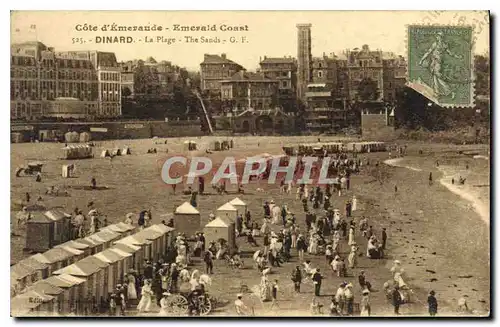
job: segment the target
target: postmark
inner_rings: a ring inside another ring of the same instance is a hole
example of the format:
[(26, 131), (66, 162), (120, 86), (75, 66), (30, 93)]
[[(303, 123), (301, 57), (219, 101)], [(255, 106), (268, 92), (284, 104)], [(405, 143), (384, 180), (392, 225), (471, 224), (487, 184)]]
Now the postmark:
[(459, 26), (409, 25), (407, 32), (408, 70), (408, 86), (412, 88), (440, 106), (447, 107), (470, 107), (474, 105), (474, 80), (473, 57), (473, 28), (469, 26)]

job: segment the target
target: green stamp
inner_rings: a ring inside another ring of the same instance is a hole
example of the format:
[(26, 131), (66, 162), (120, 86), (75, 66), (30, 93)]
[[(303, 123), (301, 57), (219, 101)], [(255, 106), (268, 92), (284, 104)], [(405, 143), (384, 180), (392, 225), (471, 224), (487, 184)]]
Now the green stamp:
[(471, 26), (421, 26), (409, 25), (407, 33), (408, 49), (408, 85), (434, 102), (444, 107), (470, 107), (474, 105), (474, 82), (473, 59), (473, 31)]

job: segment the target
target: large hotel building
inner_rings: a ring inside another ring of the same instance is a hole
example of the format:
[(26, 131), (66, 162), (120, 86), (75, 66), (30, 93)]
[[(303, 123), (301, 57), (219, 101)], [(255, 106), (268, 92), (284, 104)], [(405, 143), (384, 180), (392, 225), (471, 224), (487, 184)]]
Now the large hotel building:
[(58, 52), (40, 42), (27, 42), (11, 45), (11, 119), (35, 119), (43, 117), (62, 118), (69, 118), (116, 117), (121, 115), (121, 70), (118, 64), (114, 53), (94, 51)]

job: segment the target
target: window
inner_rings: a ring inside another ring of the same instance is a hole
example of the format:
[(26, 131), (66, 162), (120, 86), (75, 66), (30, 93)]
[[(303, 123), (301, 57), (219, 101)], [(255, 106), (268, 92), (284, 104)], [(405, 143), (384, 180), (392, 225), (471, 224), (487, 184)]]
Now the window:
[(288, 88), (288, 81), (282, 81), (282, 88)]
[(323, 72), (322, 71), (318, 71), (318, 78), (322, 78), (323, 76)]

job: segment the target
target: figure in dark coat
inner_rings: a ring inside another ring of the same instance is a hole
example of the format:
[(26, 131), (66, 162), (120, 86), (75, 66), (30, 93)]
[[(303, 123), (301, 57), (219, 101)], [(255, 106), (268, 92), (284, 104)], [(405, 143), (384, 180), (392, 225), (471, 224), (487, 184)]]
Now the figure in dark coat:
[(433, 291), (431, 291), (428, 297), (428, 308), (430, 316), (434, 316), (437, 314), (438, 310), (438, 304), (437, 300), (435, 296), (435, 292)]

